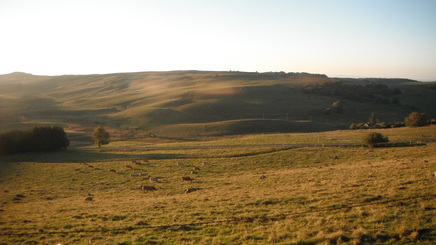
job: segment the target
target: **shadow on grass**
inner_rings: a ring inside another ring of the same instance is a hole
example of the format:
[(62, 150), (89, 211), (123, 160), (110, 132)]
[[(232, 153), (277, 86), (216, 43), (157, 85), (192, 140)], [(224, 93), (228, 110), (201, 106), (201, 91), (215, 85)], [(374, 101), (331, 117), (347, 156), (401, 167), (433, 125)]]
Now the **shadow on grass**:
[(90, 162), (110, 160), (128, 160), (141, 158), (153, 160), (154, 159), (175, 159), (186, 158), (185, 154), (129, 154), (128, 152), (122, 153), (115, 153), (95, 151), (67, 150), (65, 151), (45, 153), (33, 153), (17, 154), (8, 156), (1, 158), (2, 162), (24, 162), (57, 163), (69, 163), (86, 162)]

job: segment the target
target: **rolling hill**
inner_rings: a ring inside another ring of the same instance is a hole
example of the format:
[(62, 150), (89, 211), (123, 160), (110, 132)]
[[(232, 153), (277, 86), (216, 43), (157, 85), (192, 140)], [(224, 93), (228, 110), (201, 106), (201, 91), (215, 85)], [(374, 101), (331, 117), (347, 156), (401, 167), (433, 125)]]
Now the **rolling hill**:
[[(88, 132), (98, 124), (102, 124), (114, 130), (135, 130), (139, 132), (151, 132), (157, 136), (171, 138), (192, 138), (236, 134), (283, 132), (308, 132), (348, 128), (351, 123), (366, 122), (373, 111), (380, 121), (391, 122), (401, 121), (412, 111), (426, 112), (430, 118), (436, 117), (436, 83), (422, 82), (405, 79), (368, 79), (330, 78), (321, 74), (270, 72), (266, 73), (210, 71), (172, 71), (168, 72), (148, 72), (90, 75), (41, 76), (22, 73), (13, 73), (0, 76), (0, 131), (42, 124), (61, 125), (71, 132)], [(340, 101), (344, 110), (339, 113), (329, 109), (334, 101)]]

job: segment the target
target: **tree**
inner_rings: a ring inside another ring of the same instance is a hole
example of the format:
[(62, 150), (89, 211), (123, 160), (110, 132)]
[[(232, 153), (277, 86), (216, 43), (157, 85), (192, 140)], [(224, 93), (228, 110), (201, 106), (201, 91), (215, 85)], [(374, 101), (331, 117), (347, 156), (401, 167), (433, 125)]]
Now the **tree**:
[(372, 112), (370, 117), (369, 120), (369, 121), (368, 123), (371, 129), (373, 127), (377, 124), (378, 120), (375, 116), (375, 113), (373, 112)]
[(381, 145), (381, 144), (389, 142), (389, 141), (388, 137), (383, 136), (381, 133), (374, 132), (370, 133), (369, 133), (363, 137), (363, 143), (369, 146), (373, 147)]
[(99, 146), (97, 147), (101, 148), (101, 145), (104, 145), (109, 144), (109, 140), (110, 136), (109, 132), (107, 132), (103, 126), (99, 126), (94, 130), (93, 135), (94, 142)]
[(333, 111), (337, 113), (342, 113), (343, 111), (343, 107), (342, 103), (338, 100), (334, 102), (333, 102), (331, 106), (332, 106)]
[(46, 152), (64, 150), (69, 146), (69, 141), (65, 132), (63, 128), (56, 126), (51, 127), (49, 126), (37, 126), (33, 128), (25, 130), (14, 130), (0, 134), (0, 155), (4, 155), (17, 153), (34, 152)]
[(405, 118), (405, 122), (407, 126), (412, 127), (417, 127), (425, 125), (427, 123), (426, 114), (427, 113), (412, 112), (409, 116)]
[(350, 130), (354, 130), (358, 128), (357, 127), (355, 123), (352, 123), (349, 128)]

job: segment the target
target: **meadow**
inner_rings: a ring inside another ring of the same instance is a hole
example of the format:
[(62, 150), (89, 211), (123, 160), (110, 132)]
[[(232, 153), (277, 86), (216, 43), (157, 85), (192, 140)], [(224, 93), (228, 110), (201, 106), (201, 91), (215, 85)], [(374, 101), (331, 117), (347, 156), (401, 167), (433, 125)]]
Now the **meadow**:
[[(436, 143), (431, 142), (409, 146), (368, 148), (364, 146), (322, 146), (328, 143), (347, 143), (360, 142), (361, 137), (370, 130), (346, 130), (314, 133), (290, 133), (230, 136), (191, 141), (158, 140), (150, 138), (112, 142), (101, 149), (91, 146), (76, 146), (62, 152), (46, 154), (21, 154), (1, 158), (0, 169), (0, 244), (413, 244), (433, 244), (436, 239), (435, 221), (436, 213), (435, 191)], [(430, 140), (435, 138), (436, 126), (432, 125), (426, 127), (383, 129), (375, 130), (389, 137), (391, 141)], [(313, 143), (317, 145), (301, 147), (279, 145), (288, 143)], [(141, 185), (155, 186), (158, 190), (142, 192)], [(235, 146), (197, 149), (191, 146)], [(141, 149), (136, 146), (158, 146), (167, 148)], [(192, 182), (183, 181), (181, 176), (191, 176)], [(157, 178), (158, 183), (150, 183), (149, 176)], [(136, 173), (148, 173), (148, 176), (130, 176)], [(185, 193), (191, 187), (193, 192)], [(141, 165), (132, 162), (137, 160)]]

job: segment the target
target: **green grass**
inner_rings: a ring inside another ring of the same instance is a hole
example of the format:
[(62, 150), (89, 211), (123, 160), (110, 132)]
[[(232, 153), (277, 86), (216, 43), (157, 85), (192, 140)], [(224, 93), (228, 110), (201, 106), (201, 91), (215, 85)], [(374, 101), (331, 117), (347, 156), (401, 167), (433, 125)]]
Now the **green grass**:
[[(317, 244), (405, 243), (432, 244), (436, 235), (434, 224), (435, 210), (434, 172), (436, 168), (435, 143), (421, 146), (380, 148), (344, 147), (266, 147), (211, 149), (117, 150), (80, 149), (50, 154), (27, 154), (10, 156), (2, 159), (0, 177), (0, 218), (0, 240), (9, 244), (43, 243), (82, 244)], [(217, 145), (276, 143), (286, 140), (293, 142), (344, 142), (353, 141), (366, 131), (340, 131), (306, 134), (288, 134), (233, 136), (206, 142), (176, 143), (180, 145), (204, 144)], [(382, 134), (400, 140), (407, 140), (434, 132), (434, 127), (379, 130)], [(159, 179), (159, 183), (149, 183), (145, 177), (130, 177), (131, 173), (146, 172)], [(154, 185), (158, 191), (143, 193), (139, 188), (141, 184)], [(131, 159), (149, 159), (141, 166), (132, 164)], [(180, 176), (192, 176), (195, 180), (191, 183), (183, 182)], [(118, 147), (135, 145), (131, 142), (116, 142)], [(200, 189), (185, 195), (184, 190), (191, 187)], [(196, 174), (190, 173), (195, 165), (201, 168)], [(92, 196), (95, 201), (84, 201), (87, 196)], [(169, 142), (156, 145), (175, 146)], [(88, 168), (83, 162), (90, 164), (95, 168)], [(118, 173), (111, 173), (108, 169), (115, 169)], [(133, 169), (127, 169), (125, 165), (132, 165)], [(176, 166), (180, 160), (184, 166)]]

